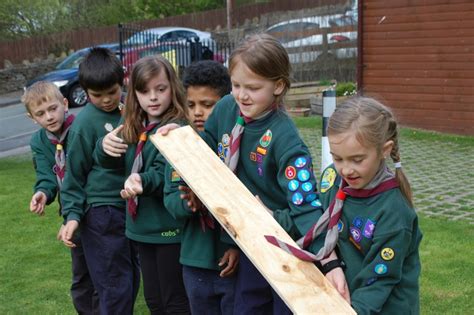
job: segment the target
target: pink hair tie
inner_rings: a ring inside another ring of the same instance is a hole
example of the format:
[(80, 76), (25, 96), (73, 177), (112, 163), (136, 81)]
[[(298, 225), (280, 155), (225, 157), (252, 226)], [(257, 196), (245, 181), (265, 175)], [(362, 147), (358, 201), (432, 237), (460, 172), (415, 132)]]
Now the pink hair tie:
[(402, 167), (402, 163), (400, 162), (396, 162), (395, 164), (394, 162), (394, 167), (397, 169)]

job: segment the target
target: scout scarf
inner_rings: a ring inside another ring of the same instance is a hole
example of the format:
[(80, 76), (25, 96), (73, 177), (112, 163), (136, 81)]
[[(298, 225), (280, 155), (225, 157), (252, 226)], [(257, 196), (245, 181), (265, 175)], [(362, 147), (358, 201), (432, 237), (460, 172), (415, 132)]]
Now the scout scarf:
[[(398, 187), (399, 185), (390, 169), (383, 163), (381, 167), (372, 180), (364, 189), (356, 189), (348, 187), (347, 183), (342, 179), (334, 200), (331, 203), (328, 208), (319, 219), (309, 230), (306, 234), (296, 242), (300, 249), (285, 243), (273, 236), (264, 235), (268, 242), (284, 250), (305, 261), (319, 261), (327, 257), (334, 249), (337, 243), (339, 234), (337, 225), (342, 213), (342, 209), (344, 201), (347, 195), (357, 198), (365, 198), (370, 197), (391, 189)], [(324, 245), (315, 255), (305, 250), (313, 241), (314, 239), (326, 229), (327, 229)]]
[[(151, 123), (147, 125), (144, 121), (143, 125), (136, 148), (131, 173), (137, 173), (142, 170), (143, 162), (143, 158), (142, 151), (148, 137), (147, 138), (148, 133), (156, 127), (159, 123)], [(128, 211), (133, 220), (137, 217), (138, 197), (136, 196), (133, 198), (129, 198), (127, 202), (128, 206)]]
[(66, 157), (63, 145), (68, 133), (68, 132), (75, 117), (74, 115), (68, 115), (62, 125), (62, 131), (59, 137), (52, 133), (46, 130), (46, 134), (49, 140), (52, 144), (56, 146), (55, 157), (55, 164), (54, 169), (56, 176), (59, 188), (61, 188), (65, 173), (66, 163)]
[(241, 111), (237, 119), (236, 123), (231, 132), (230, 141), (230, 150), (229, 157), (226, 156), (225, 163), (231, 170), (231, 171), (235, 173), (238, 164), (240, 152), (240, 143), (244, 130), (244, 126), (255, 121), (265, 117), (273, 111), (276, 107), (276, 105), (272, 105), (269, 110), (266, 111), (254, 119), (244, 116)]

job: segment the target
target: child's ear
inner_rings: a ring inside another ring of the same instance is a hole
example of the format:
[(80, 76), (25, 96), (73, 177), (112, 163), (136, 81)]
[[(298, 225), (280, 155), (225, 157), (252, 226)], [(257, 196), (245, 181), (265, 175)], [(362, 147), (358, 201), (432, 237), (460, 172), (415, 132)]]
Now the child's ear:
[(389, 140), (384, 144), (382, 149), (383, 157), (385, 158), (389, 156), (393, 148), (394, 143), (393, 140)]
[(27, 117), (29, 117), (33, 122), (33, 123), (37, 124), (37, 122), (29, 112), (26, 113)]
[(63, 98), (63, 101), (65, 112), (69, 111), (68, 110), (68, 100), (67, 98)]
[(276, 81), (275, 88), (273, 94), (274, 96), (278, 96), (281, 95), (285, 88), (285, 84), (283, 80), (282, 79), (278, 79), (280, 80)]

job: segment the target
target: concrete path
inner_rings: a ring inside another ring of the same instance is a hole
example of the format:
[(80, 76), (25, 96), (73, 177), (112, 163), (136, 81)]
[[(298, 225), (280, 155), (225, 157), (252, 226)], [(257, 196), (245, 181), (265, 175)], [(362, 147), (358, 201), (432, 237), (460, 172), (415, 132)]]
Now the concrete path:
[[(443, 141), (403, 139), (403, 136), (400, 140), (401, 156), (404, 169), (412, 187), (414, 198), (415, 207), (418, 212), (430, 216), (442, 217), (451, 220), (462, 220), (474, 225), (474, 169), (472, 160), (474, 156), (474, 146), (467, 146)], [(305, 141), (311, 150), (316, 175), (320, 176), (321, 150), (321, 132), (315, 132), (309, 129), (302, 129), (301, 133)]]

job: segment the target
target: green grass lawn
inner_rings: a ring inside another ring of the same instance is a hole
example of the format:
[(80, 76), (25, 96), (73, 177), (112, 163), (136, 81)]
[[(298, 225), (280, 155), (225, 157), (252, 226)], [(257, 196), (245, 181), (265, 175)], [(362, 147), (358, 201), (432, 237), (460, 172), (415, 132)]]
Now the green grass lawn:
[[(0, 233), (0, 314), (74, 314), (69, 292), (71, 274), (69, 250), (54, 238), (62, 220), (57, 214), (58, 208), (56, 203), (48, 207), (45, 216), (39, 217), (30, 213), (28, 207), (34, 181), (34, 172), (29, 154), (10, 158), (0, 159)], [(471, 251), (474, 247), (474, 230), (472, 225), (459, 221), (449, 221), (443, 218), (430, 218), (420, 215), (420, 225), (424, 236), (420, 250), (422, 262), (421, 291), (421, 314), (469, 314), (474, 308), (473, 298), (474, 294), (474, 259)], [(300, 128), (321, 128), (321, 120), (312, 118), (295, 120)], [(141, 291), (135, 309), (135, 314), (148, 314)], [(452, 137), (443, 135), (436, 141), (452, 141)], [(423, 137), (423, 132), (416, 131), (416, 137)], [(427, 133), (425, 137), (432, 137), (432, 133)], [(408, 135), (414, 131), (406, 130)]]

